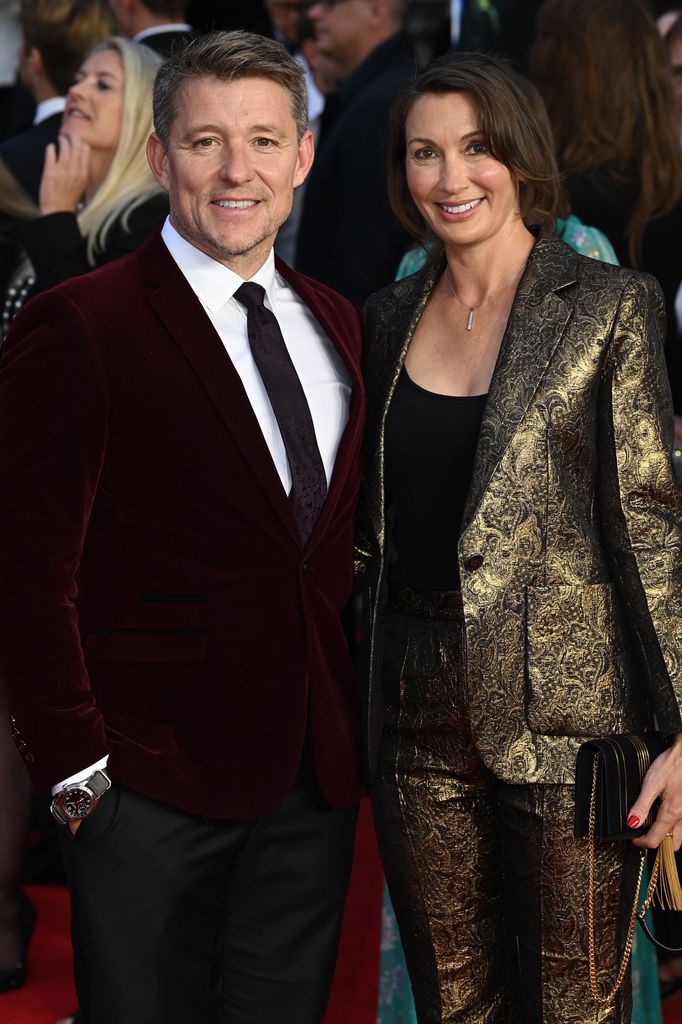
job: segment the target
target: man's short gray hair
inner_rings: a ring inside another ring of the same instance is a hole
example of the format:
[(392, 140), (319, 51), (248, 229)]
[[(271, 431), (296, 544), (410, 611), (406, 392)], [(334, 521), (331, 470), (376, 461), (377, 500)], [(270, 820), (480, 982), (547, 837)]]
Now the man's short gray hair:
[(177, 115), (178, 97), (186, 83), (199, 79), (215, 78), (226, 83), (243, 78), (263, 78), (281, 85), (288, 93), (299, 142), (308, 128), (308, 99), (304, 70), (281, 43), (260, 35), (243, 31), (217, 31), (197, 38), (164, 61), (156, 76), (153, 99), (154, 129), (163, 146), (167, 147), (172, 125)]

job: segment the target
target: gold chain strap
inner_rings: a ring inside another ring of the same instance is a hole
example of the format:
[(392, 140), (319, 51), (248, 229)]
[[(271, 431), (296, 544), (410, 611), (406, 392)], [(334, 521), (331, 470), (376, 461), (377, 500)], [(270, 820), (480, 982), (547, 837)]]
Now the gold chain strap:
[[(646, 850), (641, 851), (638, 877), (623, 955), (615, 982), (608, 993), (600, 993), (597, 980), (595, 928), (596, 858), (596, 795), (599, 758), (597, 754), (594, 759), (592, 788), (589, 819), (589, 836), (590, 848), (588, 902), (588, 941), (590, 980), (593, 997), (598, 1003), (608, 1003), (614, 998), (622, 985), (626, 975), (631, 955), (637, 918), (639, 893), (647, 856)], [(647, 910), (653, 898), (659, 865), (657, 856), (641, 913)]]

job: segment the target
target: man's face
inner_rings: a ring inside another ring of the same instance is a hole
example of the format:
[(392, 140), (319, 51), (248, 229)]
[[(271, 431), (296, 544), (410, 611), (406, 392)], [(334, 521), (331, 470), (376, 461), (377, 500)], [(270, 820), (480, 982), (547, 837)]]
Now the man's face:
[(108, 6), (114, 19), (117, 31), (124, 35), (129, 36), (133, 34), (130, 10), (130, 6), (127, 0), (108, 0)]
[(297, 43), (299, 34), (299, 21), (301, 15), (308, 5), (309, 0), (265, 0), (265, 5), (267, 12), (274, 27), (284, 38), (288, 42)]
[(167, 149), (154, 134), (149, 138), (148, 157), (157, 180), (169, 193), (171, 223), (190, 243), (245, 278), (251, 277), (265, 261), (279, 228), (290, 212), (294, 187), (304, 180), (313, 159), (312, 133), (307, 132), (299, 143), (288, 92), (278, 83), (262, 78), (245, 78), (227, 83), (214, 78), (200, 78), (187, 83), (181, 91)]
[(326, 0), (323, 2), (314, 2), (308, 11), (308, 15), (314, 23), (316, 37), (322, 54), (334, 59), (347, 73), (361, 63), (366, 49), (366, 40), (372, 29), (372, 0)]

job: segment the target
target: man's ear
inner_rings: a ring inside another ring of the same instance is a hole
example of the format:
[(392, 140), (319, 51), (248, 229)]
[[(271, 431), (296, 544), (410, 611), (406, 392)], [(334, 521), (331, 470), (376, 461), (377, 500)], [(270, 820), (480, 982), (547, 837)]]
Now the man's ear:
[(158, 182), (166, 191), (170, 191), (170, 179), (168, 169), (167, 150), (155, 132), (148, 137), (146, 150), (148, 162), (153, 174)]
[(45, 77), (45, 72), (43, 59), (39, 50), (35, 47), (22, 48), (21, 54), (20, 69), (20, 78), (23, 85), (30, 90), (31, 90), (40, 79)]
[(308, 129), (302, 138), (298, 148), (297, 166), (295, 171), (293, 184), (295, 188), (304, 181), (308, 174), (313, 162), (314, 156), (314, 137)]

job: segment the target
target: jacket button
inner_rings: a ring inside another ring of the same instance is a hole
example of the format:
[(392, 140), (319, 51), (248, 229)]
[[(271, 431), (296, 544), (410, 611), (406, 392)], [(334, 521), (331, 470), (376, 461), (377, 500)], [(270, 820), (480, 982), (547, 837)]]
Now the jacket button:
[(302, 565), (302, 571), (305, 573), (310, 573), (314, 571), (314, 568), (311, 563), (306, 561)]
[(464, 568), (468, 571), (472, 571), (476, 570), (482, 566), (484, 560), (482, 555), (478, 554), (479, 555), (474, 555), (464, 560)]

